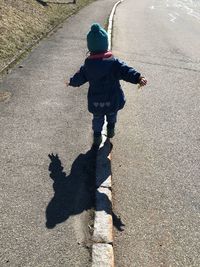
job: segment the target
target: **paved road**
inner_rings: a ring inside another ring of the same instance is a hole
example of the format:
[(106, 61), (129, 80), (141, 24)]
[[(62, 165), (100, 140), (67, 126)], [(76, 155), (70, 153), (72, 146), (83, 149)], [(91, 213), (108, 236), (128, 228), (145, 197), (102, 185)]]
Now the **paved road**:
[(92, 141), (91, 122), (91, 117), (87, 110), (86, 98), (87, 92), (87, 85), (79, 89), (65, 88), (64, 83), (65, 78), (73, 74), (84, 60), (86, 52), (86, 34), (92, 22), (98, 22), (105, 24), (115, 0), (103, 0), (95, 2), (82, 10), (76, 15), (72, 17), (55, 33), (41, 43), (21, 64), (23, 68), (16, 67), (0, 84), (0, 91), (8, 91), (13, 94), (9, 102), (0, 102), (0, 135), (1, 139), (0, 148), (1, 152), (0, 159), (1, 164), (0, 173), (0, 266), (18, 267), (31, 266), (38, 266), (42, 267), (49, 266), (86, 267), (91, 265), (90, 243), (90, 235), (88, 226), (91, 222), (93, 202), (92, 187), (94, 176), (93, 160), (94, 156), (90, 150)]
[(137, 90), (135, 85), (123, 83), (128, 105), (120, 112), (116, 137), (113, 141), (112, 163), (114, 184), (114, 211), (121, 219), (125, 225), (123, 232), (115, 231), (115, 258), (117, 267), (178, 267), (200, 267), (200, 139), (200, 1), (144, 0), (137, 1), (125, 0), (118, 8), (115, 19), (114, 28), (114, 49), (115, 54), (146, 75), (150, 84), (142, 91)]

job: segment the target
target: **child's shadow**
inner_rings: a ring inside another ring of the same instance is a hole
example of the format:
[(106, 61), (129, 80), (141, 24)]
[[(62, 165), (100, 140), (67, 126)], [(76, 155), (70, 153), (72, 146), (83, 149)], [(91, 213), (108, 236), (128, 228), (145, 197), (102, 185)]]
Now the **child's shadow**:
[[(49, 203), (46, 209), (46, 227), (50, 229), (54, 228), (56, 225), (65, 221), (72, 215), (81, 214), (84, 210), (88, 210), (94, 208), (95, 198), (95, 192), (96, 186), (95, 182), (96, 158), (96, 152), (93, 148), (85, 154), (80, 154), (75, 160), (72, 165), (70, 174), (67, 177), (66, 174), (63, 170), (62, 164), (60, 160), (58, 155), (50, 154), (48, 155), (51, 161), (49, 165), (50, 176), (53, 181), (54, 196)], [(112, 213), (113, 217), (113, 222), (115, 226), (118, 230), (122, 231), (122, 226), (124, 226), (119, 217)]]
[(66, 174), (63, 170), (62, 164), (57, 154), (55, 155), (51, 154), (49, 157), (51, 161), (49, 166), (50, 176), (53, 181), (54, 196), (48, 205), (46, 211), (46, 224), (47, 228), (54, 228), (58, 224), (63, 222), (66, 220), (72, 215), (78, 214), (85, 210), (89, 209), (93, 206), (94, 200), (94, 183), (93, 179), (95, 170), (95, 157), (94, 152), (91, 150), (84, 154), (80, 154), (73, 163), (72, 165), (70, 174), (67, 177)]

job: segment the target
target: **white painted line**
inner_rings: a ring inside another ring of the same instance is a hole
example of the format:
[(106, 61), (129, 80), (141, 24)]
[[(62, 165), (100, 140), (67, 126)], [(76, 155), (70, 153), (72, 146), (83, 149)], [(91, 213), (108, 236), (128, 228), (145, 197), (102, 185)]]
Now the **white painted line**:
[(171, 17), (170, 21), (174, 23), (176, 19), (176, 18), (173, 14), (169, 13), (167, 14)]
[(184, 6), (184, 7), (187, 11), (186, 10), (187, 14), (188, 15), (189, 15), (195, 18), (199, 21), (200, 21), (200, 14), (197, 12), (196, 12), (191, 8), (185, 5)]
[(187, 14), (194, 17), (198, 20), (200, 21), (200, 15), (191, 14)]
[(191, 14), (193, 11), (193, 9), (188, 7), (189, 6), (184, 5), (184, 8), (188, 10), (187, 14)]

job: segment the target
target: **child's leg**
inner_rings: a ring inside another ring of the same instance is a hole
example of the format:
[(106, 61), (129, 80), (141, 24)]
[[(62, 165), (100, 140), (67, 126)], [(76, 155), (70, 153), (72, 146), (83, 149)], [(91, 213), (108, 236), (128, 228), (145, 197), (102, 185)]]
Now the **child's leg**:
[(94, 132), (94, 144), (98, 146), (99, 146), (102, 140), (101, 133), (103, 127), (104, 121), (104, 115), (94, 114), (93, 113), (92, 128)]
[(93, 128), (94, 133), (99, 133), (100, 135), (103, 127), (104, 121), (104, 115), (100, 114), (93, 114), (92, 126), (92, 130)]
[(110, 138), (114, 137), (115, 133), (115, 124), (117, 120), (117, 112), (115, 113), (111, 113), (106, 115), (108, 125), (107, 123), (107, 137)]

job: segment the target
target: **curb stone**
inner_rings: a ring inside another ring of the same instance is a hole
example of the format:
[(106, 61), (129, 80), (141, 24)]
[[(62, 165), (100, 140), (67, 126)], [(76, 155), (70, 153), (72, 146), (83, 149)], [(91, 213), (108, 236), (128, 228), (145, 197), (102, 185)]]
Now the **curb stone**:
[[(94, 223), (93, 243), (92, 250), (92, 267), (114, 267), (114, 262), (113, 239), (113, 230), (112, 207), (112, 194), (111, 190), (112, 186), (111, 181), (112, 176), (111, 171), (111, 149), (112, 149), (110, 141), (106, 140), (104, 135), (103, 141), (97, 153), (96, 166), (96, 186), (97, 188), (95, 193), (96, 207)], [(111, 12), (109, 19), (108, 31), (109, 43), (109, 50), (111, 50), (112, 44), (112, 34), (113, 20), (116, 8), (124, 0), (119, 0), (114, 6)], [(104, 133), (106, 125), (105, 122), (103, 132)]]
[(105, 267), (114, 267), (114, 262), (113, 249), (112, 245), (108, 244), (102, 244), (98, 243), (100, 244), (94, 244), (93, 247), (92, 255), (93, 257), (93, 262), (92, 266)]
[(93, 242), (98, 243), (112, 244), (113, 242), (113, 224), (111, 210), (112, 210), (111, 199), (111, 189), (101, 187), (97, 189), (96, 194), (96, 208), (94, 225)]

